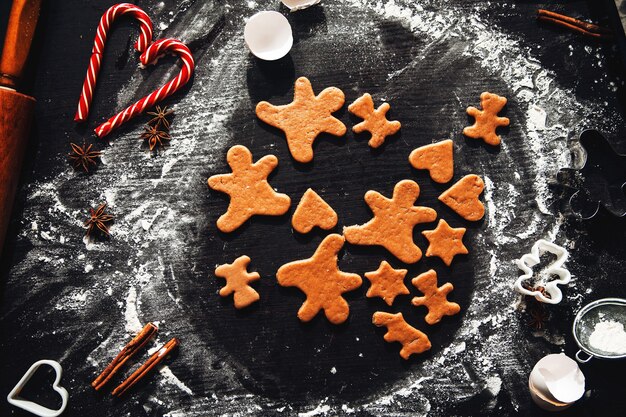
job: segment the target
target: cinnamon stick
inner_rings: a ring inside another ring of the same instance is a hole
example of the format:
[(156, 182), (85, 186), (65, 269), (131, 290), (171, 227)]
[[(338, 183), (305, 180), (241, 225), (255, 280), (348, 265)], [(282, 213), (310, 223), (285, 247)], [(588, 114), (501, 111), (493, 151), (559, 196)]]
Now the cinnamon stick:
[(122, 366), (131, 358), (157, 333), (158, 329), (156, 325), (152, 323), (147, 323), (137, 336), (130, 341), (120, 352), (116, 357), (104, 370), (91, 384), (95, 390), (99, 390), (108, 383)]
[(179, 345), (179, 342), (177, 338), (173, 338), (155, 352), (152, 356), (115, 389), (112, 393), (113, 396), (121, 397), (130, 389), (147, 375), (169, 355), (169, 353)]
[(612, 34), (611, 31), (595, 24), (583, 21), (558, 13), (542, 9), (537, 9), (537, 16), (538, 20), (554, 24), (571, 30), (586, 36), (597, 38), (611, 38)]

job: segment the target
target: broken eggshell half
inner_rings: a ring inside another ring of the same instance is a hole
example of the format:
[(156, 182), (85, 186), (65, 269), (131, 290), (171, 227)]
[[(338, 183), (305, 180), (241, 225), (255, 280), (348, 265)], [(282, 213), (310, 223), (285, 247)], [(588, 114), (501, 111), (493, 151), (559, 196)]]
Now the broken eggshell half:
[[(530, 253), (524, 255), (519, 259), (515, 261), (519, 269), (523, 271), (523, 275), (519, 276), (514, 285), (515, 290), (521, 294), (535, 297), (537, 301), (550, 304), (558, 304), (562, 299), (562, 293), (558, 285), (564, 285), (570, 282), (571, 278), (570, 272), (563, 267), (568, 257), (568, 253), (566, 249), (540, 238), (533, 246)], [(554, 275), (559, 277), (556, 279), (543, 284), (544, 292), (537, 290), (529, 290), (523, 286), (524, 281), (531, 279), (534, 273), (532, 268), (536, 265), (540, 263), (540, 256), (547, 252), (554, 254), (557, 258), (551, 265), (545, 268), (543, 272), (548, 276)]]
[(562, 353), (547, 355), (537, 362), (532, 371), (529, 377), (529, 387), (532, 399), (541, 408), (550, 411), (558, 411), (566, 409), (583, 396), (585, 389), (585, 378), (576, 362)]
[(322, 0), (281, 0), (283, 4), (293, 12), (304, 9), (317, 4)]
[(253, 55), (263, 60), (270, 61), (278, 60), (286, 55), (290, 50), (293, 44), (293, 38), (291, 26), (288, 21), (281, 13), (274, 11), (261, 11), (249, 18), (244, 29), (244, 40)]

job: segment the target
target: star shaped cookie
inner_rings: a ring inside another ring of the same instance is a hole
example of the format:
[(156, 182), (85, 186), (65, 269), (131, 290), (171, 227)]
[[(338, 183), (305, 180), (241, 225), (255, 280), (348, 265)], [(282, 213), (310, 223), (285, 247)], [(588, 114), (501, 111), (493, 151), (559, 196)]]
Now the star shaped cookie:
[(422, 233), (430, 243), (426, 252), (426, 257), (436, 256), (440, 257), (447, 266), (450, 266), (455, 255), (462, 254), (468, 254), (468, 250), (463, 244), (462, 239), (466, 230), (465, 228), (451, 228), (445, 220), (441, 219), (435, 229), (430, 231), (423, 231)]
[(365, 277), (372, 283), (366, 294), (368, 298), (378, 297), (382, 298), (390, 307), (393, 303), (396, 296), (404, 294), (410, 294), (409, 290), (404, 284), (404, 278), (407, 273), (407, 269), (393, 269), (390, 264), (385, 261), (382, 261), (378, 269), (372, 272), (366, 272)]
[(230, 196), (230, 202), (226, 213), (218, 218), (217, 227), (223, 232), (230, 232), (234, 231), (254, 215), (281, 215), (287, 212), (290, 206), (290, 200), (289, 196), (275, 192), (268, 182), (267, 177), (278, 164), (278, 159), (273, 155), (266, 155), (255, 163), (253, 163), (251, 152), (245, 147), (241, 145), (237, 145), (230, 148), (227, 154), (227, 161), (232, 169), (232, 173), (211, 176), (208, 180), (208, 184), (212, 189), (226, 193)]
[(306, 299), (298, 312), (298, 318), (304, 322), (311, 321), (322, 309), (330, 323), (337, 324), (345, 322), (349, 314), (349, 306), (346, 300), (342, 297), (343, 293), (357, 289), (362, 285), (362, 278), (357, 274), (339, 271), (337, 254), (344, 245), (344, 237), (337, 234), (329, 234), (321, 243), (311, 258), (287, 263), (279, 268), (276, 275), (279, 285), (286, 287), (296, 287), (305, 293)]
[(421, 297), (414, 297), (411, 303), (415, 306), (426, 306), (428, 309), (428, 313), (425, 318), (426, 323), (433, 325), (437, 323), (441, 320), (443, 316), (450, 316), (456, 314), (460, 311), (460, 306), (456, 303), (447, 301), (447, 296), (454, 288), (451, 283), (446, 283), (440, 287), (437, 287), (437, 272), (432, 269), (412, 279), (412, 284), (425, 295)]
[(395, 185), (392, 198), (390, 199), (375, 191), (370, 190), (365, 195), (365, 200), (374, 216), (367, 224), (344, 227), (344, 236), (348, 242), (358, 245), (381, 245), (404, 263), (416, 263), (422, 256), (422, 252), (413, 240), (413, 229), (417, 224), (435, 221), (437, 215), (436, 211), (428, 207), (412, 206), (420, 194), (420, 188), (416, 182), (409, 180), (402, 180)]
[(337, 136), (343, 136), (346, 132), (345, 124), (331, 115), (343, 106), (345, 99), (344, 93), (336, 87), (325, 88), (318, 96), (314, 94), (310, 81), (306, 77), (301, 77), (296, 80), (294, 90), (294, 100), (288, 105), (274, 105), (265, 101), (259, 102), (256, 107), (257, 117), (268, 124), (284, 131), (291, 155), (297, 161), (303, 163), (310, 162), (313, 158), (313, 143), (318, 135), (325, 132)]
[(226, 285), (219, 290), (219, 296), (226, 297), (234, 293), (234, 304), (237, 309), (246, 307), (259, 300), (260, 297), (257, 291), (252, 288), (249, 284), (260, 279), (260, 275), (256, 272), (248, 273), (247, 268), (251, 260), (249, 257), (244, 255), (239, 257), (231, 264), (224, 264), (217, 267), (215, 271), (216, 276), (226, 279)]

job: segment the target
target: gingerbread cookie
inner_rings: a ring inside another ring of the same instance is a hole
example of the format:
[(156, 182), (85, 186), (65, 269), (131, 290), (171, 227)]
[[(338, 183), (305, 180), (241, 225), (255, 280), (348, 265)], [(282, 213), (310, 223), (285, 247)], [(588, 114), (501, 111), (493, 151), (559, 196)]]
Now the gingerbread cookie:
[(374, 109), (374, 105), (373, 100), (370, 94), (366, 93), (348, 106), (349, 112), (365, 120), (357, 124), (352, 129), (354, 133), (361, 133), (368, 130), (372, 135), (368, 143), (370, 147), (377, 148), (383, 144), (386, 137), (395, 134), (400, 128), (402, 124), (398, 121), (387, 121), (386, 114), (391, 106), (387, 103), (383, 103), (378, 109)]
[(423, 231), (422, 233), (430, 243), (426, 252), (426, 257), (436, 256), (440, 257), (447, 266), (450, 266), (455, 255), (462, 254), (468, 254), (468, 250), (463, 244), (462, 239), (466, 230), (465, 228), (451, 228), (445, 220), (441, 219), (435, 229), (430, 231)]
[(226, 285), (219, 290), (219, 296), (226, 297), (234, 293), (234, 304), (237, 309), (246, 307), (259, 300), (260, 296), (249, 284), (260, 279), (260, 275), (256, 272), (248, 273), (247, 268), (251, 260), (246, 255), (238, 257), (232, 264), (226, 264), (218, 266), (215, 271), (216, 276), (226, 279)]
[(349, 314), (349, 306), (346, 300), (342, 297), (343, 293), (354, 290), (360, 287), (362, 283), (361, 277), (357, 274), (343, 272), (339, 270), (337, 254), (344, 245), (344, 237), (337, 234), (330, 234), (323, 240), (311, 258), (287, 263), (279, 268), (276, 275), (279, 285), (287, 287), (297, 287), (306, 294), (306, 300), (298, 311), (298, 318), (306, 323), (316, 316), (323, 309), (327, 318), (332, 324), (339, 324), (345, 322)]
[(374, 217), (365, 225), (344, 227), (344, 234), (348, 242), (358, 245), (381, 245), (404, 263), (416, 263), (422, 256), (421, 249), (413, 242), (413, 228), (420, 223), (433, 222), (438, 215), (433, 209), (426, 207), (412, 206), (421, 192), (418, 184), (410, 180), (402, 180), (395, 185), (392, 198), (390, 199), (375, 191), (370, 190), (365, 195), (365, 200), (373, 213)]
[(253, 163), (251, 152), (245, 147), (241, 145), (235, 145), (227, 152), (227, 161), (232, 169), (232, 173), (211, 176), (208, 180), (208, 184), (212, 189), (226, 193), (230, 196), (230, 203), (226, 213), (219, 217), (217, 225), (222, 232), (232, 232), (254, 215), (282, 215), (288, 211), (290, 204), (289, 196), (275, 192), (266, 180), (268, 176), (278, 164), (278, 159), (273, 155), (268, 155)]
[(329, 230), (336, 226), (338, 220), (338, 216), (331, 206), (327, 203), (313, 190), (310, 187), (304, 194), (294, 212), (292, 219), (292, 225), (295, 230), (300, 233), (309, 233), (316, 225), (324, 230)]
[(259, 118), (266, 123), (284, 131), (291, 155), (296, 161), (304, 163), (309, 162), (313, 159), (313, 152), (312, 145), (317, 136), (324, 132), (337, 136), (343, 136), (346, 132), (345, 124), (331, 115), (343, 106), (345, 99), (344, 93), (340, 89), (333, 87), (326, 88), (319, 95), (315, 96), (310, 81), (304, 77), (300, 77), (295, 81), (294, 100), (289, 104), (276, 106), (264, 101), (258, 103), (256, 107), (256, 113)]
[(404, 319), (402, 313), (393, 314), (385, 312), (375, 312), (372, 320), (373, 324), (379, 327), (385, 326), (388, 330), (384, 337), (385, 341), (390, 342), (399, 342), (403, 345), (400, 351), (400, 356), (407, 361), (411, 354), (418, 354), (426, 351), (431, 348), (431, 343), (427, 335), (407, 323)]
[(428, 313), (425, 318), (426, 323), (433, 325), (437, 323), (441, 320), (443, 316), (449, 316), (457, 314), (460, 310), (460, 306), (456, 303), (447, 301), (447, 296), (453, 289), (452, 283), (446, 283), (438, 288), (437, 285), (437, 273), (432, 269), (412, 279), (412, 284), (425, 295), (421, 297), (413, 297), (412, 304), (416, 306), (426, 306), (428, 309)]
[(410, 164), (416, 169), (427, 169), (432, 180), (438, 183), (447, 183), (452, 179), (454, 171), (453, 166), (453, 140), (445, 140), (440, 142), (423, 146), (412, 151), (409, 157)]
[(474, 174), (470, 174), (465, 176), (438, 197), (437, 198), (466, 220), (473, 221), (477, 221), (483, 218), (485, 211), (484, 206), (479, 199), (479, 195), (484, 191), (484, 182), (480, 177)]
[(487, 92), (483, 92), (480, 96), (482, 111), (476, 108), (471, 106), (467, 108), (467, 114), (475, 118), (475, 123), (471, 126), (463, 128), (463, 135), (476, 139), (482, 139), (488, 144), (496, 146), (500, 144), (501, 139), (496, 133), (496, 129), (501, 126), (508, 126), (510, 122), (508, 118), (496, 116), (503, 109), (507, 102), (506, 98)]
[(410, 294), (409, 290), (404, 284), (404, 278), (407, 273), (407, 269), (393, 269), (390, 264), (383, 260), (376, 271), (366, 272), (365, 277), (372, 283), (366, 294), (368, 298), (378, 297), (382, 298), (391, 307), (397, 295)]

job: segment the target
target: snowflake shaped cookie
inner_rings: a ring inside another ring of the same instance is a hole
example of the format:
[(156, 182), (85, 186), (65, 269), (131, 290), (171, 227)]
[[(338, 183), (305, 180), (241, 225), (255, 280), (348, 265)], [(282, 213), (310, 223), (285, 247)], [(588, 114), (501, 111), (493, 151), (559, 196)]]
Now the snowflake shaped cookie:
[[(518, 267), (523, 271), (523, 275), (519, 276), (515, 283), (515, 290), (521, 294), (535, 297), (540, 302), (551, 304), (558, 304), (562, 299), (562, 293), (558, 285), (564, 285), (570, 282), (571, 276), (570, 272), (563, 267), (568, 257), (568, 253), (566, 249), (540, 238), (533, 246), (530, 253), (524, 255), (519, 259), (515, 261)], [(556, 256), (556, 260), (544, 269), (545, 276), (558, 276), (558, 279), (545, 282), (541, 285), (534, 288), (530, 288), (524, 283), (534, 276), (533, 267), (540, 263), (540, 256), (547, 252), (551, 253)]]

